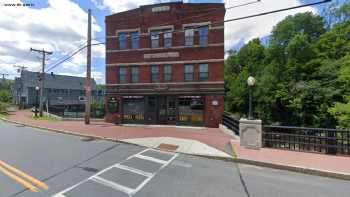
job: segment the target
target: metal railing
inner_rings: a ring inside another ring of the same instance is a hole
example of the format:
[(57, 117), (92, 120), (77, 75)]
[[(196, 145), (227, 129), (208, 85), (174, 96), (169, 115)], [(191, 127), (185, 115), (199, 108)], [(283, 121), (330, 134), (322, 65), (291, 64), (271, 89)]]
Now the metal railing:
[(227, 112), (224, 112), (223, 116), (222, 117), (222, 124), (227, 127), (227, 128), (231, 130), (237, 135), (239, 135), (239, 119), (235, 117), (233, 117), (233, 115)]
[(319, 128), (294, 127), (288, 126), (280, 126), (264, 125), (263, 128), (263, 146), (269, 148), (285, 149), (299, 151), (310, 152), (314, 152), (327, 154), (331, 154), (350, 155), (350, 130)]

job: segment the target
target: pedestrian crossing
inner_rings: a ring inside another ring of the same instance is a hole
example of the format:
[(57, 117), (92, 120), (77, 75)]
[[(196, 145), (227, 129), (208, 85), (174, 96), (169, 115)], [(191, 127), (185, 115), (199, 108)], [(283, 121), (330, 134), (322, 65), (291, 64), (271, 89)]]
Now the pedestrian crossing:
[(149, 148), (130, 156), (123, 161), (104, 169), (90, 177), (58, 193), (51, 197), (69, 197), (88, 196), (88, 192), (86, 188), (99, 187), (95, 192), (100, 189), (101, 191), (110, 190), (107, 192), (114, 192), (125, 194), (119, 196), (132, 196), (140, 190), (158, 173), (165, 167), (171, 163), (178, 155), (177, 153), (173, 153)]

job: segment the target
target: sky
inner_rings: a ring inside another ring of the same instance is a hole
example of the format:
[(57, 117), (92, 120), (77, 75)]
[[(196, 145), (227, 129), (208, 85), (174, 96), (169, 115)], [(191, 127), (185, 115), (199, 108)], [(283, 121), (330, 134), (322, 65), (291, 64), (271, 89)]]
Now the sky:
[[(86, 76), (86, 51), (84, 50), (76, 55), (70, 60), (63, 63), (52, 69), (49, 69), (60, 59), (86, 44), (87, 36), (87, 11), (90, 7), (92, 11), (93, 20), (92, 31), (93, 43), (105, 42), (105, 25), (104, 20), (105, 16), (139, 7), (141, 5), (175, 1), (179, 0), (21, 0), (0, 0), (0, 74), (5, 73), (9, 74), (7, 77), (12, 79), (18, 75), (13, 65), (26, 66), (28, 70), (35, 71), (39, 71), (41, 67), (41, 58), (40, 54), (34, 52), (30, 52), (30, 48), (43, 49), (54, 52), (48, 58), (46, 62), (48, 70), (57, 74), (61, 74), (75, 76)], [(269, 36), (273, 26), (289, 15), (308, 11), (316, 13), (320, 13), (327, 5), (310, 7), (244, 20), (227, 23), (225, 23), (225, 50), (236, 49), (253, 38), (265, 38)], [(320, 0), (262, 0), (258, 3), (234, 9), (230, 9), (226, 11), (225, 19), (229, 19), (299, 5), (306, 3), (315, 2)], [(92, 47), (92, 77), (99, 83), (105, 83), (105, 45), (97, 45)], [(255, 0), (184, 0), (184, 3), (221, 2), (225, 2), (225, 7), (229, 7), (254, 1)], [(5, 6), (6, 3), (33, 4), (30, 6)]]

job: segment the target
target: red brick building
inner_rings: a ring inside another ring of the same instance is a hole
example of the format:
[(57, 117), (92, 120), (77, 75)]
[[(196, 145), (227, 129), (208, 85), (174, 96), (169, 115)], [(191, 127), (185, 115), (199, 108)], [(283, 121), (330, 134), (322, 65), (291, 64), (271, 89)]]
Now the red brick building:
[(106, 120), (110, 122), (156, 124), (197, 125), (211, 127), (218, 127), (224, 108), (224, 26), (223, 22), (225, 13), (224, 3), (205, 3), (197, 4), (177, 2), (143, 6), (136, 9), (107, 16), (105, 20), (106, 26), (106, 82), (107, 86), (106, 95), (107, 111)]

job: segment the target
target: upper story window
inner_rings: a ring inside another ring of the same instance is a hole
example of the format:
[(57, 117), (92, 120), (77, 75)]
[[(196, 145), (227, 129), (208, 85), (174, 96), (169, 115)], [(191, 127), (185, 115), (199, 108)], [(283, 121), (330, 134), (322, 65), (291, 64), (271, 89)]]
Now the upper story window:
[(127, 47), (127, 34), (125, 33), (120, 33), (118, 34), (119, 42), (119, 49), (126, 49)]
[(151, 65), (151, 82), (159, 82), (159, 67), (157, 65), (153, 65), (152, 67)]
[(129, 33), (131, 34), (131, 48), (134, 49), (138, 49), (139, 47), (139, 39), (140, 41), (139, 36), (139, 32), (133, 32)]
[(165, 65), (164, 68), (164, 82), (171, 82), (172, 78), (172, 66), (170, 65)]
[(168, 30), (164, 32), (164, 47), (167, 47), (168, 48), (172, 46), (172, 34), (171, 30)]
[(131, 82), (134, 83), (138, 83), (139, 81), (139, 67), (132, 67), (131, 70)]
[(158, 48), (160, 45), (160, 32), (158, 31), (151, 31), (151, 47), (154, 48)]
[(199, 80), (202, 81), (207, 81), (209, 76), (208, 68), (208, 64), (200, 64), (199, 67)]
[(199, 42), (200, 46), (206, 46), (208, 43), (208, 39), (209, 27), (207, 26), (203, 26), (199, 28)]
[(192, 28), (186, 28), (185, 31), (185, 46), (193, 46), (194, 44), (194, 29)]
[(192, 65), (185, 65), (185, 71), (184, 75), (185, 73), (184, 79), (185, 77), (185, 81), (193, 81), (194, 79), (194, 66)]
[(119, 70), (119, 83), (126, 83), (127, 82), (126, 75), (127, 71), (126, 67), (120, 67)]

